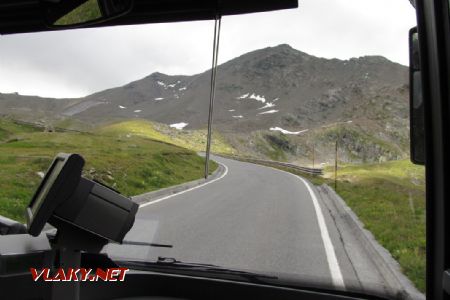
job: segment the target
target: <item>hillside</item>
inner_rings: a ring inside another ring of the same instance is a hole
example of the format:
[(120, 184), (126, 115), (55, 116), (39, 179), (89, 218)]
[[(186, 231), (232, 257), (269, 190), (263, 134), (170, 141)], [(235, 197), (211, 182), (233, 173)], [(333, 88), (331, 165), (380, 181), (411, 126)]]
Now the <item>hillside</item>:
[[(113, 135), (121, 137), (127, 137), (136, 136), (148, 138), (172, 144), (198, 152), (205, 151), (207, 130), (176, 130), (164, 124), (156, 123), (141, 119), (135, 119), (130, 121), (125, 121), (103, 126), (97, 129), (96, 132), (103, 135)], [(215, 132), (213, 135), (211, 149), (213, 152), (222, 153), (234, 153), (235, 151), (230, 145), (225, 142), (223, 137), (219, 133)]]
[[(354, 58), (349, 60), (325, 59), (312, 56), (284, 44), (254, 51), (231, 60), (219, 66), (217, 78), (217, 88), (213, 128), (234, 148), (247, 155), (306, 163), (311, 161), (313, 143), (317, 153), (317, 163), (325, 163), (333, 157), (331, 149), (337, 139), (341, 145), (340, 156), (343, 161), (354, 162), (380, 161), (404, 158), (408, 150), (408, 68), (381, 57), (373, 56)], [(206, 128), (209, 93), (210, 71), (190, 76), (171, 76), (156, 72), (144, 78), (119, 87), (106, 90), (78, 99), (41, 99), (8, 94), (0, 94), (0, 108), (4, 113), (20, 118), (47, 123), (68, 123), (72, 126), (92, 127), (133, 119), (144, 119), (183, 129), (197, 130)]]
[[(95, 179), (108, 185), (128, 196), (139, 194), (193, 180), (203, 178), (204, 164), (204, 159), (198, 156), (195, 152), (162, 142), (139, 136), (122, 136), (114, 134), (101, 135), (96, 132), (90, 133), (64, 132), (45, 132), (40, 128), (15, 123), (8, 119), (0, 118), (0, 176), (2, 180), (0, 184), (0, 215), (23, 221), (25, 216), (24, 209), (30, 200), (41, 179), (40, 174), (46, 171), (53, 158), (58, 152), (79, 153), (87, 160), (83, 175), (88, 178)], [(214, 171), (218, 165), (212, 162), (210, 170)]]

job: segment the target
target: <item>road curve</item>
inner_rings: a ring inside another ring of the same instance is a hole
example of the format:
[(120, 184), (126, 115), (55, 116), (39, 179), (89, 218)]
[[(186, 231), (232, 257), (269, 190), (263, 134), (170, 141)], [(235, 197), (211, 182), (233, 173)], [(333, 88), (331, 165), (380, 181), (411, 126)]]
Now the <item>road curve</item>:
[(220, 178), (203, 186), (154, 202), (139, 209), (134, 227), (125, 239), (129, 240), (171, 244), (173, 248), (153, 248), (134, 246), (111, 246), (107, 252), (116, 257), (154, 260), (158, 256), (172, 257), (184, 262), (207, 263), (231, 268), (246, 269), (261, 273), (271, 272), (297, 275), (301, 277), (320, 281), (321, 284), (343, 289), (345, 285), (344, 281), (353, 276), (351, 268), (347, 267), (345, 253), (333, 246), (340, 240), (334, 230), (329, 228), (332, 222), (315, 197), (315, 188), (304, 180), (290, 173), (262, 166), (218, 157), (213, 158), (227, 168), (227, 174)]

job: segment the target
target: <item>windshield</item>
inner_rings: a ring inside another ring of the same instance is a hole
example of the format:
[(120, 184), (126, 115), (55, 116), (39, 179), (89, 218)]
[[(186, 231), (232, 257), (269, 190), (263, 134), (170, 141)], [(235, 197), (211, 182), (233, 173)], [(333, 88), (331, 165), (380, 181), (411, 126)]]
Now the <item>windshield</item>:
[[(1, 39), (0, 82), (0, 215), (24, 222), (24, 210), (55, 155), (60, 152), (81, 154), (86, 162), (82, 176), (100, 182), (131, 198), (140, 205), (134, 225), (122, 245), (108, 244), (102, 251), (117, 261), (157, 262), (159, 256), (189, 264), (209, 264), (226, 269), (241, 270), (271, 277), (271, 284), (309, 286), (381, 295), (394, 298), (403, 293), (419, 295), (425, 291), (425, 231), (424, 168), (412, 164), (409, 159), (409, 131), (408, 30), (415, 25), (414, 11), (408, 1), (328, 1), (304, 0), (296, 10), (224, 17), (222, 23), (215, 90), (211, 154), (208, 171), (205, 175), (205, 155), (211, 87), (211, 65), (214, 21), (146, 25), (5, 36)], [(146, 243), (169, 245), (173, 247), (150, 246)]]

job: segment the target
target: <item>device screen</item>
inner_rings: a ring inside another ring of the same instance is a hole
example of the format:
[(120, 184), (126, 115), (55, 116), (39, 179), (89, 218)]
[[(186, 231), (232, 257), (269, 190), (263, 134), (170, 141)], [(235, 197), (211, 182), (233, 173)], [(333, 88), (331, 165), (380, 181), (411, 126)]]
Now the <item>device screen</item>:
[(43, 180), (42, 186), (31, 207), (32, 214), (35, 215), (37, 211), (38, 211), (44, 200), (46, 198), (49, 191), (62, 169), (64, 165), (65, 160), (60, 159), (62, 158), (57, 158), (53, 163), (47, 172)]

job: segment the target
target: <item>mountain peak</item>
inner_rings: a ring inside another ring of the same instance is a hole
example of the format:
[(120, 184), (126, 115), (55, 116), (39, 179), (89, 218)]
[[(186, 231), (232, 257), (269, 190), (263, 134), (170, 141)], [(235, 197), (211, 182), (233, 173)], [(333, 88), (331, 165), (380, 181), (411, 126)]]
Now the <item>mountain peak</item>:
[(291, 53), (304, 53), (302, 52), (297, 50), (292, 47), (288, 44), (278, 44), (280, 45), (269, 47), (261, 50), (267, 50), (271, 52)]
[(366, 56), (362, 56), (355, 59), (358, 60), (358, 61), (367, 63), (376, 64), (388, 63), (392, 63), (391, 61), (386, 58), (382, 56), (376, 55), (368, 55)]
[(146, 77), (153, 78), (158, 78), (162, 76), (168, 76), (165, 74), (157, 71), (152, 73), (148, 76)]
[(280, 49), (286, 49), (293, 50), (293, 48), (288, 44), (283, 43), (285, 44), (280, 44), (276, 46), (275, 46), (271, 48)]

